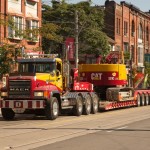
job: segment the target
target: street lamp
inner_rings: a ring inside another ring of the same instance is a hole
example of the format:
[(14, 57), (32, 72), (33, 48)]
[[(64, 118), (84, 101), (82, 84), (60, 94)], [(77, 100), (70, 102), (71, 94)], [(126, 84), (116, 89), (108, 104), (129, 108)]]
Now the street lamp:
[(75, 10), (75, 67), (78, 68), (78, 61), (79, 63), (78, 54), (78, 12), (79, 11)]

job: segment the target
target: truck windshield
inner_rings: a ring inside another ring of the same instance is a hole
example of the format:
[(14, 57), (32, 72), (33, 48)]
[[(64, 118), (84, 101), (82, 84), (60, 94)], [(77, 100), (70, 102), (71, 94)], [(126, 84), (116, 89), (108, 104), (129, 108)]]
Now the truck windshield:
[(54, 62), (46, 63), (40, 63), (42, 62), (38, 63), (37, 62), (35, 63), (36, 62), (32, 63), (31, 62), (29, 63), (20, 63), (19, 66), (19, 72), (22, 73), (47, 73), (45, 72), (49, 73), (54, 71), (56, 67), (56, 64)]

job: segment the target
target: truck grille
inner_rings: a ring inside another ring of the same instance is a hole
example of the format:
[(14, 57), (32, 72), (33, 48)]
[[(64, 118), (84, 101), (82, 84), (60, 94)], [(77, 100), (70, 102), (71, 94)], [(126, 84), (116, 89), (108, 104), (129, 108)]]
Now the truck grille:
[(10, 80), (9, 83), (9, 98), (28, 98), (30, 97), (30, 93), (31, 81), (29, 80)]

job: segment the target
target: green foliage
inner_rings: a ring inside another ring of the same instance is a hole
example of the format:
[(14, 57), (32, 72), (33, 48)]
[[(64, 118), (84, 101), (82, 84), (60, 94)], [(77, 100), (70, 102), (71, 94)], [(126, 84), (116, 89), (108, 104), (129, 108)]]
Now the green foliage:
[(130, 58), (130, 53), (131, 52), (128, 51), (124, 52), (124, 58), (125, 60), (129, 60)]
[(150, 88), (150, 63), (149, 62), (145, 62), (145, 74), (148, 74), (148, 79), (147, 83), (149, 86)]
[[(15, 47), (14, 45), (10, 45), (6, 44), (0, 47), (0, 76), (1, 78), (3, 74), (9, 73), (12, 69), (13, 68), (11, 68), (14, 61), (15, 54), (16, 50), (15, 52)], [(16, 55), (18, 55), (17, 53)]]
[[(45, 33), (50, 33), (48, 36), (48, 34), (43, 37), (43, 49), (47, 51), (47, 52), (55, 50), (64, 44), (64, 40), (68, 37), (74, 37), (75, 39), (75, 11), (79, 12), (78, 13), (78, 24), (79, 30), (78, 34), (79, 42), (79, 53), (86, 53), (100, 55), (98, 54), (106, 55), (109, 49), (106, 34), (102, 32), (102, 30), (104, 26), (104, 12), (100, 9), (97, 7), (91, 7), (89, 2), (82, 2), (75, 4), (68, 4), (64, 2), (61, 4), (57, 4), (52, 7), (45, 5), (41, 6), (43, 7), (43, 13), (42, 11), (43, 17), (43, 32), (43, 36), (45, 31)], [(51, 23), (49, 27), (45, 28), (44, 25), (46, 26), (47, 23)]]

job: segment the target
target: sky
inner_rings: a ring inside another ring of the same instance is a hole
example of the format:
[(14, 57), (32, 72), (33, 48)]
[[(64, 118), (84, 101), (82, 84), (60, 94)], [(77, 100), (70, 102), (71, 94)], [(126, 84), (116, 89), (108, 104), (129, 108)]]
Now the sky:
[[(120, 4), (120, 1), (125, 1), (134, 5), (140, 9), (141, 11), (148, 12), (150, 9), (150, 0), (115, 0), (116, 3)], [(92, 5), (104, 5), (105, 1), (106, 0), (90, 0), (92, 1)], [(81, 1), (88, 1), (86, 0), (66, 0), (67, 3), (77, 3)], [(43, 0), (41, 1), (48, 5), (51, 5), (51, 0)]]

